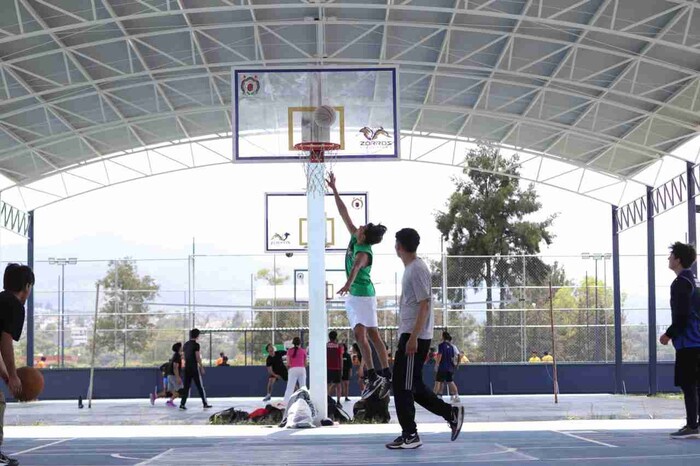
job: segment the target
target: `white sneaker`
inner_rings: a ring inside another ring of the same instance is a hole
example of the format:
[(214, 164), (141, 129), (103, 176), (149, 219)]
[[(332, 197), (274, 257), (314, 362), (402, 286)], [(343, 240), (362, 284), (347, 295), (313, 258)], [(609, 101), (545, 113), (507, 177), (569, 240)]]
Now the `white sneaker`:
[(457, 395), (453, 395), (451, 398), (451, 403), (453, 404), (457, 404), (461, 403), (460, 397)]

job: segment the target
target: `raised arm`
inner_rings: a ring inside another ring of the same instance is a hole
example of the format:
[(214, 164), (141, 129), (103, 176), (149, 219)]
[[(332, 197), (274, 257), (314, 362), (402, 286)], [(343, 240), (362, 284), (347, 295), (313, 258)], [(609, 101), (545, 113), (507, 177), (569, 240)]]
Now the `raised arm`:
[(355, 233), (357, 229), (353, 223), (349, 215), (347, 208), (341, 198), (337, 190), (336, 185), (336, 180), (335, 176), (333, 172), (331, 172), (328, 180), (327, 181), (329, 188), (332, 190), (338, 211), (346, 226), (351, 235)]

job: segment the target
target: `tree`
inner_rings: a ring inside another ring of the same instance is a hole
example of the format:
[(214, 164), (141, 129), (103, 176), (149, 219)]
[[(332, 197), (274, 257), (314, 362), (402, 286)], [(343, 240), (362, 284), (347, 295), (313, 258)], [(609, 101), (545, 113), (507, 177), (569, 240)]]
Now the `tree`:
[(266, 281), (268, 285), (273, 286), (281, 285), (285, 283), (289, 278), (289, 276), (284, 274), (279, 268), (275, 268), (274, 271), (266, 268), (258, 270), (256, 274), (256, 280), (261, 280)]
[(126, 351), (130, 360), (140, 359), (144, 356), (150, 343), (149, 329), (153, 328), (147, 302), (153, 300), (158, 294), (159, 286), (150, 275), (140, 276), (135, 261), (126, 258), (122, 260), (110, 261), (107, 273), (99, 282), (105, 291), (105, 303), (101, 306), (97, 324), (98, 333), (96, 339), (97, 346), (103, 353), (108, 352), (113, 354), (118, 351)]
[[(551, 244), (553, 236), (549, 230), (556, 215), (552, 215), (539, 222), (524, 219), (542, 209), (533, 183), (522, 191), (519, 182), (519, 158), (517, 154), (509, 158), (500, 156), (499, 148), (480, 142), (475, 149), (470, 149), (466, 159), (466, 167), (463, 172), (466, 178), (454, 177), (455, 191), (448, 200), (446, 212), (439, 211), (435, 216), (437, 227), (448, 242), (447, 251), (450, 256), (459, 256), (448, 261), (447, 273), (449, 279), (455, 280), (447, 286), (459, 290), (456, 295), (449, 298), (464, 301), (467, 287), (472, 287), (476, 291), (485, 285), (486, 299), (485, 357), (487, 361), (508, 360), (508, 345), (513, 338), (510, 332), (494, 333), (493, 289), (497, 286), (499, 291), (498, 308), (503, 311), (509, 298), (510, 287), (523, 283), (526, 276), (529, 283), (541, 284), (549, 274), (549, 267), (537, 258), (527, 258), (525, 264), (513, 255), (527, 255), (539, 253), (541, 243)], [(502, 326), (509, 323), (510, 318), (518, 318), (511, 313), (499, 312), (497, 322)]]

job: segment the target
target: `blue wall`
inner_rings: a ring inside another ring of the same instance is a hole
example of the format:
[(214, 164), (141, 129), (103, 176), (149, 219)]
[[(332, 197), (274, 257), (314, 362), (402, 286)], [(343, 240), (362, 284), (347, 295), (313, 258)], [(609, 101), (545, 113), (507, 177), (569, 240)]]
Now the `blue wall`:
[[(468, 395), (499, 394), (541, 394), (552, 393), (552, 366), (543, 364), (529, 365), (463, 365), (454, 375), (460, 394)], [(207, 395), (211, 397), (264, 397), (267, 375), (265, 366), (232, 366), (207, 368), (204, 382)], [(129, 368), (125, 369), (96, 369), (94, 380), (94, 398), (146, 398), (157, 384), (160, 389), (159, 371), (155, 368)], [(560, 393), (614, 393), (614, 364), (560, 364), (558, 368)], [(86, 397), (89, 379), (89, 369), (44, 369), (45, 387), (41, 399), (76, 399), (80, 396)], [(623, 377), (628, 393), (648, 393), (648, 374), (647, 365), (642, 363), (623, 364)], [(659, 363), (657, 367), (658, 373), (659, 391), (666, 392), (679, 391), (673, 384), (673, 363)], [(424, 379), (429, 386), (433, 385), (434, 375), (431, 365), (424, 368)], [(274, 396), (282, 396), (285, 388), (285, 382), (276, 382), (273, 392)], [(354, 374), (349, 385), (351, 395), (360, 395)], [(9, 399), (7, 388), (3, 385), (3, 390)], [(193, 396), (197, 397), (195, 388)]]

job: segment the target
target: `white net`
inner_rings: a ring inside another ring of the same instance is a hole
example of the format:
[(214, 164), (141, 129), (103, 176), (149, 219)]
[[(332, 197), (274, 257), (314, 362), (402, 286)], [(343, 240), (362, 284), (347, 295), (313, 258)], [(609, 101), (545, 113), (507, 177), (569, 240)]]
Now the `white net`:
[(333, 169), (336, 160), (338, 145), (330, 143), (302, 143), (295, 146), (301, 153), (300, 157), (304, 170), (307, 182), (306, 189), (307, 194), (313, 194), (325, 195), (327, 191), (326, 180)]

